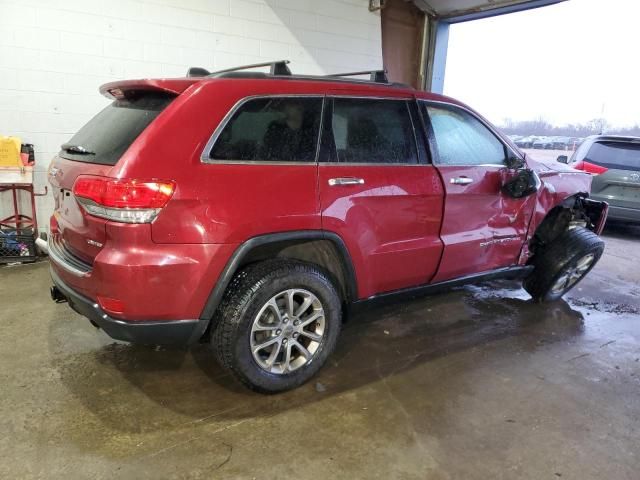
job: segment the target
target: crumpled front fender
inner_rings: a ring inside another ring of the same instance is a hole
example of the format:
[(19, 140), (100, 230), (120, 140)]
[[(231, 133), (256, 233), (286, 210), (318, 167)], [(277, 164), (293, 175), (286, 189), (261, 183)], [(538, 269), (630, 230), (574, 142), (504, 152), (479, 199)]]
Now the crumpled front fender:
[(519, 260), (520, 265), (526, 263), (530, 256), (530, 243), (541, 223), (554, 208), (562, 206), (574, 209), (578, 202), (591, 221), (593, 230), (596, 234), (600, 234), (604, 227), (608, 210), (607, 202), (601, 202), (589, 199), (592, 177), (582, 172), (561, 172), (548, 170), (537, 172), (541, 180), (542, 184), (536, 195), (536, 202), (528, 229), (526, 241), (521, 252)]

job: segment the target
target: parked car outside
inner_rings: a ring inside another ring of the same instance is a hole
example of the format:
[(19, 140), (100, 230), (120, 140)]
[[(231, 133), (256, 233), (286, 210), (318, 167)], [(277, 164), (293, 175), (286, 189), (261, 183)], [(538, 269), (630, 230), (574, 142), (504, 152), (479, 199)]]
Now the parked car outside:
[(553, 149), (560, 150), (565, 150), (569, 148), (572, 143), (572, 141), (570, 137), (554, 137), (552, 141)]
[(284, 62), (274, 62), (271, 75), (238, 69), (186, 78), (118, 81), (103, 85), (99, 90), (113, 102), (79, 130), (52, 161), (48, 176), (56, 198), (49, 239), (53, 299), (69, 305), (115, 339), (139, 343), (188, 345), (208, 341), (220, 364), (247, 386), (262, 393), (292, 389), (314, 376), (334, 349), (347, 312), (360, 306), (493, 278), (523, 279), (524, 288), (538, 301), (558, 300), (590, 271), (602, 254), (605, 245), (599, 236), (606, 218), (607, 204), (589, 199), (591, 176), (554, 162), (551, 167), (523, 155), (513, 143), (476, 112), (454, 99), (388, 83), (381, 72), (372, 73), (373, 81), (292, 75)]
[(609, 218), (629, 222), (640, 222), (640, 137), (633, 137), (600, 135), (588, 137), (573, 154), (570, 160), (565, 155), (557, 158), (562, 163), (567, 163), (574, 168), (589, 173), (593, 176), (592, 189), (592, 198), (609, 203)]
[(514, 142), (518, 147), (527, 149), (533, 147), (533, 142), (538, 138), (530, 136), (526, 136)]
[(584, 140), (584, 138), (576, 137), (571, 137), (570, 140), (569, 149), (573, 151), (575, 151), (580, 145)]
[(553, 140), (549, 137), (540, 137), (534, 141), (532, 145), (533, 149), (552, 149), (553, 147)]

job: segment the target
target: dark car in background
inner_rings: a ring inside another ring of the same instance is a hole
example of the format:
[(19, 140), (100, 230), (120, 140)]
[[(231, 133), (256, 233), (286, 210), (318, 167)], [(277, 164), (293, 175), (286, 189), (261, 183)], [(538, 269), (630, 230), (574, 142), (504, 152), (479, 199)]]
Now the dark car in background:
[(538, 138), (530, 136), (526, 136), (528, 137), (523, 137), (519, 139), (514, 142), (518, 147), (523, 148), (532, 148), (533, 144), (533, 142)]
[(553, 142), (553, 149), (558, 150), (575, 150), (581, 143), (583, 139), (578, 137), (554, 137)]
[(558, 156), (558, 162), (567, 163), (574, 168), (584, 171), (593, 175), (591, 199), (609, 202), (609, 219), (640, 223), (640, 137), (608, 136), (600, 136), (587, 137), (570, 159), (566, 155)]
[(553, 139), (550, 137), (540, 137), (534, 141), (532, 145), (533, 149), (553, 149)]
[(570, 148), (571, 144), (573, 143), (571, 137), (566, 137), (560, 136), (558, 137), (553, 137), (552, 142), (553, 149), (560, 150), (564, 150)]

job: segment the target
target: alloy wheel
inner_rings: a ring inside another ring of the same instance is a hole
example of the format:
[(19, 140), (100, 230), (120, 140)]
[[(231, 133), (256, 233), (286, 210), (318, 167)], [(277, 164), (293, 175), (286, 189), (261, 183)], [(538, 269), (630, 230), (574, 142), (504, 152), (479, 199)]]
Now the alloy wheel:
[(323, 306), (319, 299), (312, 293), (303, 289), (288, 289), (275, 295), (264, 304), (254, 319), (251, 330), (250, 339), (251, 351), (254, 359), (262, 369), (275, 374), (285, 374), (293, 371), (311, 362), (319, 351), (325, 336), (325, 315)]
[(581, 258), (573, 265), (566, 269), (557, 279), (554, 283), (551, 289), (551, 293), (558, 294), (567, 290), (576, 284), (587, 272), (592, 265), (595, 259), (595, 255), (593, 253), (589, 253)]

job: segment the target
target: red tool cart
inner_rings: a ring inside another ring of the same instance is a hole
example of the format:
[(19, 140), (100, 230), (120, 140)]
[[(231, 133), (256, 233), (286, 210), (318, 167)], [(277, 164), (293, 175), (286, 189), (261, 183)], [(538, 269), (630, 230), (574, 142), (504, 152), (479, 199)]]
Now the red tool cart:
[[(3, 207), (3, 211), (12, 213), (5, 218), (0, 219), (0, 263), (24, 262), (35, 261), (36, 256), (35, 240), (38, 234), (35, 197), (47, 195), (47, 186), (43, 193), (35, 193), (33, 182), (33, 166), (23, 166), (21, 167), (0, 167), (0, 202)], [(21, 211), (21, 207), (25, 202), (30, 204), (28, 215)]]

